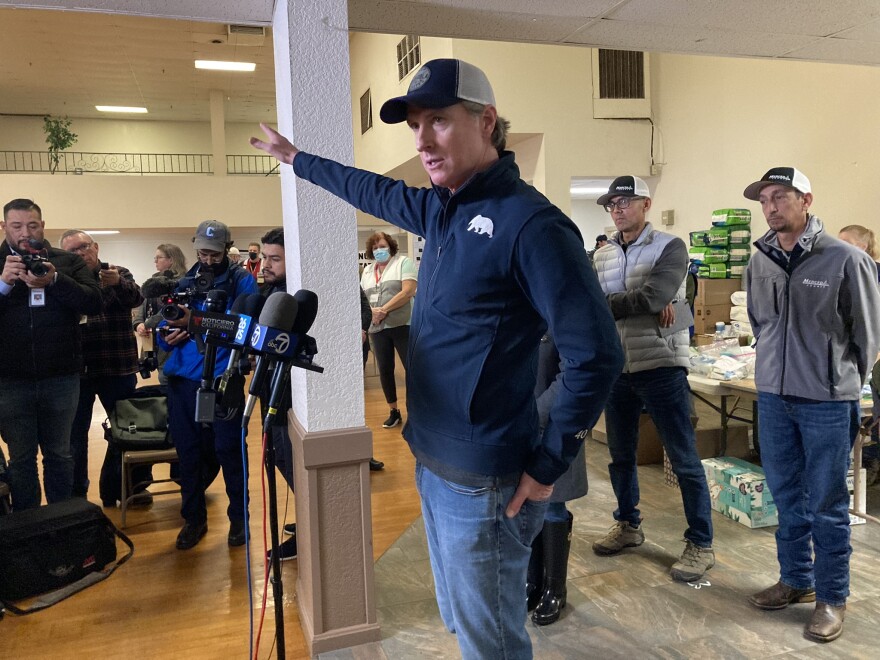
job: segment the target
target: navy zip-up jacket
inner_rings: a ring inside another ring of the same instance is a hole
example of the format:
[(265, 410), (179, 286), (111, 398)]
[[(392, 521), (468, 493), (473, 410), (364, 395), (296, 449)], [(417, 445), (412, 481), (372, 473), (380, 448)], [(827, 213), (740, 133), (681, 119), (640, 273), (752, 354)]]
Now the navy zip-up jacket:
[[(517, 476), (525, 471), (541, 484), (553, 484), (576, 456), (586, 434), (597, 419), (624, 361), (615, 326), (575, 225), (535, 189), (522, 181), (512, 153), (506, 152), (489, 169), (474, 176), (453, 194), (444, 188), (416, 189), (398, 181), (301, 152), (294, 159), (294, 172), (362, 210), (426, 238), (411, 323), (407, 379), (408, 420), (403, 433), (416, 457), (434, 470), (500, 477)], [(534, 391), (539, 340), (549, 327), (566, 366), (545, 433), (539, 437)]]

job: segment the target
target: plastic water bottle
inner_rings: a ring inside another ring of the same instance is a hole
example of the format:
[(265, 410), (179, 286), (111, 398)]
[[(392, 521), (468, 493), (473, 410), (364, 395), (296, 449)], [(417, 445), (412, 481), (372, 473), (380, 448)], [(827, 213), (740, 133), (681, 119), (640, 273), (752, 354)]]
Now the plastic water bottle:
[(715, 343), (719, 343), (723, 342), (725, 333), (725, 323), (721, 322), (716, 322), (715, 326), (714, 341)]

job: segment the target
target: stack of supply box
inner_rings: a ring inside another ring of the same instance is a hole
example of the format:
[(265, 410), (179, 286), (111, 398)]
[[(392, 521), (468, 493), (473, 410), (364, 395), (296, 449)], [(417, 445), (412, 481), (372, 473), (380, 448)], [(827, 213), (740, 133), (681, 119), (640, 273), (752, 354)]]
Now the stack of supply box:
[(751, 214), (748, 209), (720, 209), (713, 212), (711, 229), (690, 232), (690, 259), (698, 265), (698, 278), (740, 278), (749, 259), (751, 237), (750, 228)]

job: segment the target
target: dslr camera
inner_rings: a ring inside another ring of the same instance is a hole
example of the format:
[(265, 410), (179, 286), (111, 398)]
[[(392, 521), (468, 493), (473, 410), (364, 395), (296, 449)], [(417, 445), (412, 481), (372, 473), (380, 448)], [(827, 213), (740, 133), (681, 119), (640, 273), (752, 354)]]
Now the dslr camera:
[(22, 254), (21, 258), (25, 265), (27, 270), (35, 276), (40, 277), (47, 275), (49, 271), (46, 265), (49, 261), (46, 257), (38, 254)]

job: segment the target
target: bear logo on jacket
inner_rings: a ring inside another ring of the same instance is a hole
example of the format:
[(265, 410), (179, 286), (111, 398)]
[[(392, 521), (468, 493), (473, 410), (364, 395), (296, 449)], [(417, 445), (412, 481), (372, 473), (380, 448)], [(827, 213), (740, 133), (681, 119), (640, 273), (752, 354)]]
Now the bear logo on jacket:
[(466, 231), (472, 231), (478, 234), (486, 234), (490, 239), (493, 235), (494, 224), (491, 220), (481, 215), (479, 215), (470, 220)]

